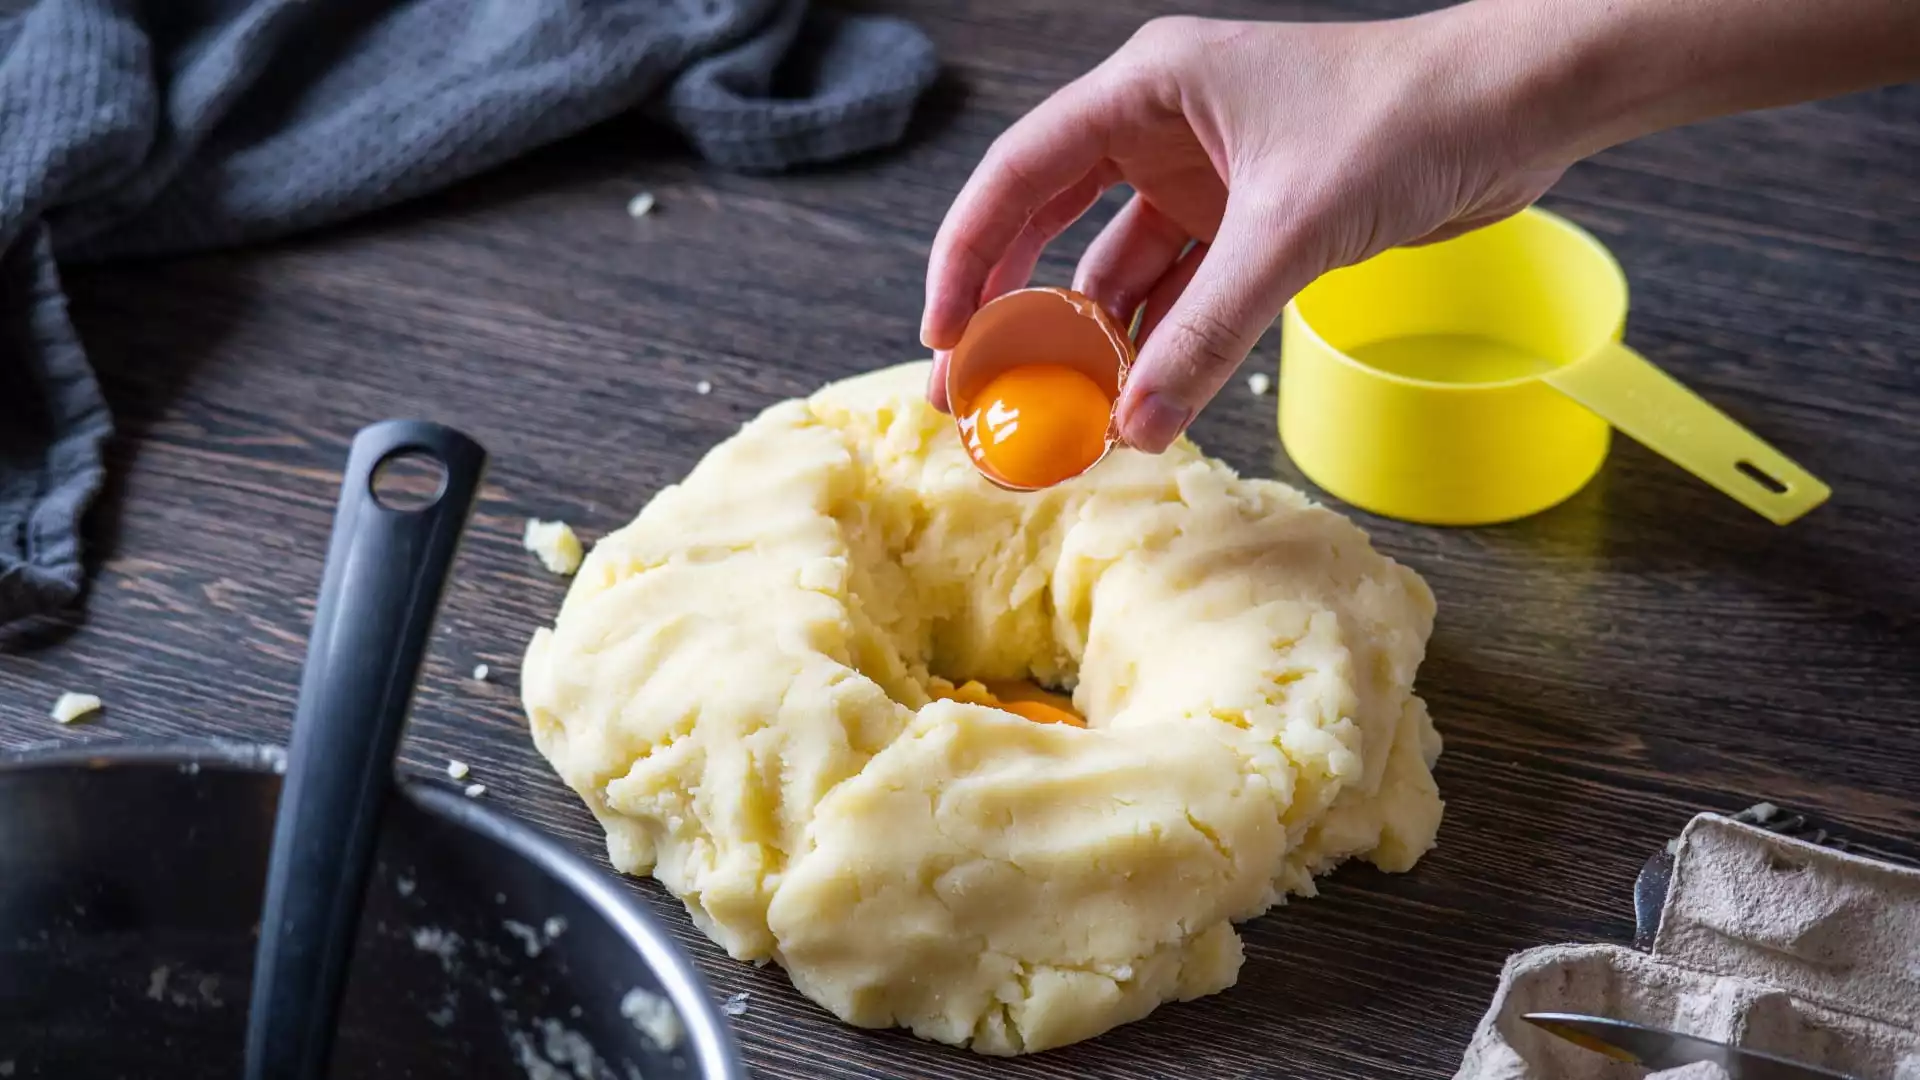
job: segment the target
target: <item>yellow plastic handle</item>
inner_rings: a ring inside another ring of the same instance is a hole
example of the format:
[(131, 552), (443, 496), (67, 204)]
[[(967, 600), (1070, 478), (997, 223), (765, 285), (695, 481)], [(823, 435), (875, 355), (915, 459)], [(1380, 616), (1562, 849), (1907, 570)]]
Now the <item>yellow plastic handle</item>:
[(1615, 343), (1582, 360), (1555, 369), (1542, 376), (1545, 381), (1628, 435), (1779, 526), (1785, 525), (1825, 502), (1831, 491), (1827, 485), (1631, 349)]

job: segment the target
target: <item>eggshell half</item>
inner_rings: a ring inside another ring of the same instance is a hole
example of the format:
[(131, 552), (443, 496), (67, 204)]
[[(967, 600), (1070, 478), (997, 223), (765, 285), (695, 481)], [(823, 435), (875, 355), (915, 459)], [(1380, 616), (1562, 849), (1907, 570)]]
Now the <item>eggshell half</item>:
[[(1089, 297), (1071, 290), (1037, 286), (1007, 293), (987, 303), (973, 316), (948, 360), (946, 387), (950, 410), (964, 444), (968, 436), (964, 425), (980, 392), (998, 376), (1013, 368), (1042, 364), (1070, 365), (1093, 379), (1116, 406), (1135, 352), (1125, 332)], [(1007, 490), (1029, 491), (1038, 489), (1007, 481), (971, 452), (968, 456), (986, 479)], [(1118, 442), (1117, 425), (1110, 413), (1104, 452), (1086, 468), (1096, 466)]]

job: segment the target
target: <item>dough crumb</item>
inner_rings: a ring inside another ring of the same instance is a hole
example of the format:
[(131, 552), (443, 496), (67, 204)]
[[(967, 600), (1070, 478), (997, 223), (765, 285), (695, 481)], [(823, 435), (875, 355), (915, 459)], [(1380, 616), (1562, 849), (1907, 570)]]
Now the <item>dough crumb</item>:
[(397, 893), (404, 898), (412, 896), (416, 889), (416, 882), (411, 877), (401, 877), (396, 879), (395, 885)]
[(14, 1075), (16, 1066), (14, 1061), (10, 1060), (0, 1061), (0, 1078), (10, 1077)]
[(508, 1034), (509, 1042), (515, 1053), (517, 1062), (529, 1080), (567, 1080), (564, 1073), (540, 1054), (530, 1037), (526, 1033), (511, 1030)]
[(457, 760), (450, 760), (446, 767), (446, 773), (452, 780), (464, 780), (470, 773), (470, 768), (467, 763)]
[(503, 920), (502, 925), (507, 932), (520, 941), (529, 958), (535, 957), (565, 933), (568, 924), (563, 917), (555, 916), (546, 919), (538, 929), (512, 919)]
[(683, 1035), (681, 1022), (671, 1003), (661, 996), (640, 988), (633, 988), (624, 995), (620, 1003), (620, 1010), (638, 1030), (663, 1052), (671, 1051), (679, 1045)]
[(627, 211), (630, 217), (637, 219), (647, 216), (655, 209), (657, 200), (654, 194), (645, 190), (634, 195), (627, 204)]
[(490, 673), (490, 666), (484, 663), (478, 663), (472, 670), (471, 676), (474, 680), (484, 682), (488, 680)]
[(1248, 377), (1248, 387), (1255, 396), (1264, 396), (1270, 391), (1272, 384), (1271, 377), (1262, 372), (1255, 372)]
[(532, 927), (514, 920), (503, 920), (503, 928), (512, 936), (519, 940), (529, 958), (537, 957), (543, 949), (545, 944), (540, 934)]
[(583, 546), (571, 527), (563, 521), (547, 521), (529, 518), (523, 538), (523, 548), (537, 556), (549, 572), (569, 577), (577, 571), (584, 557)]
[(467, 786), (464, 790), (465, 796), (469, 798), (478, 798), (486, 793), (488, 789), (484, 784), (476, 783)]
[(102, 709), (103, 705), (101, 698), (91, 694), (67, 692), (62, 694), (55, 703), (50, 713), (51, 718), (62, 724), (72, 724)]
[(722, 1012), (728, 1016), (742, 1016), (748, 1011), (750, 994), (746, 992), (740, 992), (729, 996), (722, 1006)]
[(538, 1022), (543, 1035), (545, 1056), (556, 1065), (565, 1065), (575, 1078), (601, 1077), (610, 1075), (610, 1071), (584, 1035), (569, 1029), (558, 1020), (544, 1019)]
[(710, 381), (702, 379), (695, 383), (695, 390), (697, 394), (704, 396), (710, 394), (713, 388), (713, 384)]
[(434, 956), (439, 959), (444, 970), (451, 973), (460, 948), (460, 937), (453, 932), (436, 927), (415, 927), (410, 936), (412, 943), (417, 950)]

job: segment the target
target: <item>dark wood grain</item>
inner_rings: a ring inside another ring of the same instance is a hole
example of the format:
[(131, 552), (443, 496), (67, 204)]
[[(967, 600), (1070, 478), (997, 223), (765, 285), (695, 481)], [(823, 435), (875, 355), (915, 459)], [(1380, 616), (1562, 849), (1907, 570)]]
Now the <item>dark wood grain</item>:
[[(1631, 938), (1631, 883), (1643, 859), (1696, 812), (1771, 800), (1817, 811), (1884, 838), (1920, 832), (1920, 86), (1705, 124), (1622, 147), (1575, 168), (1546, 201), (1613, 245), (1632, 279), (1629, 341), (1833, 484), (1833, 502), (1787, 530), (1770, 526), (1639, 448), (1622, 443), (1597, 482), (1563, 506), (1515, 526), (1452, 532), (1363, 518), (1381, 547), (1427, 575), (1442, 611), (1420, 683), (1448, 743), (1438, 777), (1450, 805), (1439, 848), (1408, 876), (1342, 869), (1323, 892), (1246, 926), (1248, 960), (1238, 987), (1060, 1052), (1007, 1062), (838, 1025), (767, 971), (728, 962), (655, 885), (636, 883), (722, 992), (753, 992), (738, 1029), (760, 1077), (1449, 1077), (1507, 953), (1544, 942)], [(941, 212), (995, 132), (1168, 6), (1140, 0), (924, 0), (899, 5), (936, 36), (953, 72), (904, 149), (780, 180), (703, 169), (639, 121), (620, 121), (426, 202), (270, 250), (69, 272), (74, 312), (116, 409), (115, 484), (90, 526), (101, 571), (84, 614), (12, 632), (0, 657), (0, 744), (137, 735), (285, 736), (340, 466), (353, 430), (380, 417), (415, 414), (459, 425), (490, 447), (495, 465), (443, 615), (405, 760), (422, 772), (462, 758), (501, 804), (599, 858), (598, 831), (531, 748), (516, 701), (516, 665), (528, 634), (554, 613), (565, 583), (538, 570), (517, 544), (525, 516), (564, 517), (592, 536), (614, 528), (756, 410), (829, 379), (912, 357), (925, 257)], [(1246, 472), (1304, 483), (1276, 449), (1272, 400), (1234, 384), (1196, 427), (1201, 443)], [(1310, 18), (1396, 14), (1416, 6), (1399, 0), (1260, 4), (1246, 1), (1193, 6), (1228, 14)], [(50, 700), (69, 687), (100, 692), (109, 708), (95, 723), (67, 731), (44, 719)], [(1042, 277), (1061, 283), (1111, 199), (1043, 262)], [(629, 221), (623, 204), (641, 188), (658, 194), (656, 216)]]

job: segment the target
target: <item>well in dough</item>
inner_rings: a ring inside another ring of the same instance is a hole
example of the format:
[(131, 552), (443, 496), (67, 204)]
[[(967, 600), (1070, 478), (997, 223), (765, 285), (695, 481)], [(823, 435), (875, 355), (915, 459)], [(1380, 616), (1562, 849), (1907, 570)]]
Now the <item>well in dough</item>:
[[(1119, 451), (1085, 477), (1033, 495), (1002, 492), (975, 474), (945, 417), (923, 402), (927, 366), (913, 363), (845, 381), (764, 411), (588, 555), (553, 627), (537, 631), (526, 654), (522, 690), (536, 745), (603, 824), (615, 867), (659, 878), (734, 958), (781, 963), (801, 991), (845, 1020), (1006, 1055), (1061, 1046), (1235, 983), (1243, 952), (1235, 929), (1350, 856), (1401, 872), (1432, 846), (1443, 807), (1430, 772), (1441, 746), (1413, 684), (1435, 614), (1431, 593), (1416, 574), (1375, 552), (1357, 526), (1276, 481), (1240, 478), (1184, 441), (1161, 456)], [(1032, 679), (1070, 690), (1089, 727), (1033, 723), (994, 708), (929, 697), (935, 678)]]

